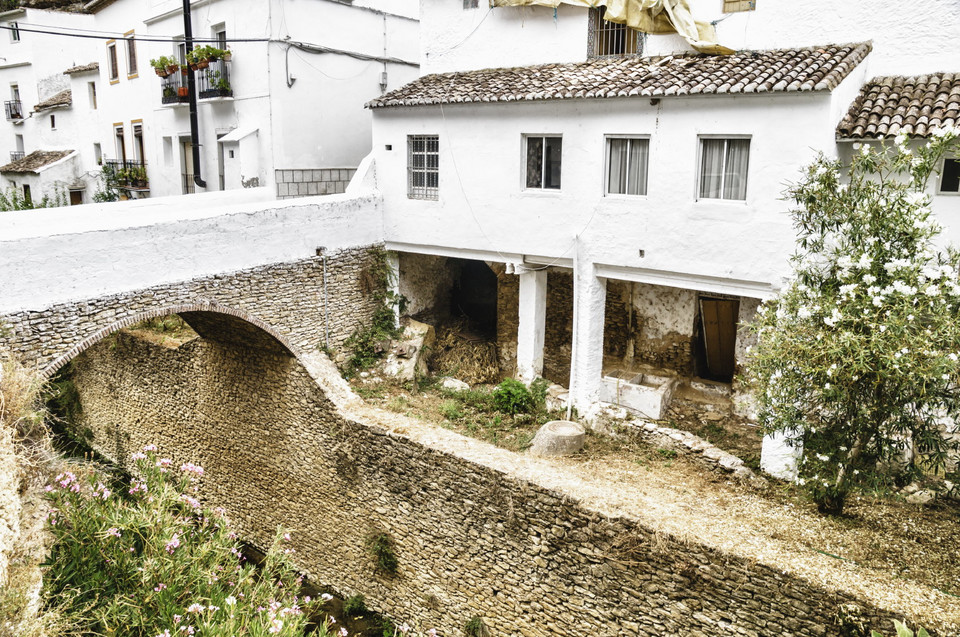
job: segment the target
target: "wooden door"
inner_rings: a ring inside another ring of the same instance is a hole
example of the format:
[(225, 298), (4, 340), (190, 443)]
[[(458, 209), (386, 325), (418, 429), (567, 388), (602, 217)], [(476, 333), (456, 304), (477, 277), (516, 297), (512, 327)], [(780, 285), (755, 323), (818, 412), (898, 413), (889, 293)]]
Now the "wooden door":
[(732, 380), (735, 364), (735, 350), (739, 304), (739, 300), (735, 300), (706, 297), (700, 297), (700, 311), (706, 362), (709, 375), (712, 379), (725, 382)]

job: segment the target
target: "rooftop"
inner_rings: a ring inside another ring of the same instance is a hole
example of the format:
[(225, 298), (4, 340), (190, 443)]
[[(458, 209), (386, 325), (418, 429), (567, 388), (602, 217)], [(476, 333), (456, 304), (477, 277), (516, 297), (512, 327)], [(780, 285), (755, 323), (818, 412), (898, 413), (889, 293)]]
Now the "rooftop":
[(33, 152), (18, 160), (9, 163), (0, 167), (0, 173), (26, 173), (31, 172), (35, 173), (44, 167), (56, 162), (66, 157), (74, 152), (73, 150), (47, 151), (38, 150)]
[(960, 73), (940, 73), (920, 76), (895, 76), (875, 78), (866, 84), (837, 128), (837, 137), (843, 139), (877, 139), (893, 137), (902, 132), (913, 137), (926, 137), (938, 128), (948, 126), (960, 126)]
[(87, 72), (98, 71), (99, 69), (99, 62), (92, 62), (87, 64), (75, 66), (68, 69), (63, 73), (66, 75), (70, 75), (83, 73)]
[(70, 106), (72, 103), (72, 93), (70, 89), (66, 89), (46, 99), (35, 105), (34, 110), (37, 111), (54, 108), (62, 106)]
[(458, 103), (641, 96), (652, 97), (691, 95), (831, 91), (871, 52), (872, 44), (862, 43), (764, 51), (742, 51), (728, 57), (691, 54), (654, 58), (633, 57), (593, 59), (583, 62), (492, 69), (428, 75), (369, 102), (369, 108)]

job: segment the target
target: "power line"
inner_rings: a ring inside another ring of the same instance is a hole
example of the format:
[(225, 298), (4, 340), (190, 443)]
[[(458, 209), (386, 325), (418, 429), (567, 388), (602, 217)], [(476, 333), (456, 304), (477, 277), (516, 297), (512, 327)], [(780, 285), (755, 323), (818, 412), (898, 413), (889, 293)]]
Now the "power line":
[[(0, 29), (11, 31), (27, 32), (68, 37), (103, 40), (133, 40), (141, 42), (176, 43), (182, 41), (182, 37), (165, 37), (137, 36), (131, 37), (98, 35), (94, 34), (42, 30), (16, 26), (0, 25)], [(280, 42), (279, 40), (267, 38), (227, 38), (226, 43), (258, 43)], [(216, 43), (221, 41), (215, 38), (192, 38), (192, 42), (211, 43)]]

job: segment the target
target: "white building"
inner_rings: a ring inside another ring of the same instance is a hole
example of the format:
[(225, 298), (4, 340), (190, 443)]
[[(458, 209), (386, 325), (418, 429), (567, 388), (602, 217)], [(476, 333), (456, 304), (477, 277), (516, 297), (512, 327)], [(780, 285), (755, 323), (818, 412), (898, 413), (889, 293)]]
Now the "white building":
[[(418, 76), (418, 9), (415, 0), (318, 1), (274, 0), (193, 0), (191, 31), (197, 46), (207, 44), (231, 51), (231, 60), (218, 60), (193, 74), (196, 81), (199, 163), (194, 163), (187, 76), (179, 71), (161, 79), (148, 62), (165, 54), (184, 62), (186, 32), (181, 0), (94, 0), (82, 6), (85, 13), (21, 11), (5, 18), (20, 20), (22, 40), (36, 43), (22, 58), (60, 78), (59, 84), (72, 90), (71, 125), (23, 127), (24, 152), (46, 143), (45, 149), (76, 149), (77, 178), (85, 180), (84, 200), (89, 201), (99, 184), (101, 160), (118, 173), (124, 196), (141, 197), (261, 186), (282, 197), (342, 192), (361, 159), (370, 151), (371, 117), (363, 103)], [(33, 86), (45, 87), (31, 77), (29, 95), (21, 89), (21, 102), (34, 104)], [(51, 42), (69, 52), (50, 57), (45, 49)], [(6, 141), (13, 153), (20, 149), (17, 138)]]
[[(794, 4), (768, 1), (695, 0), (690, 8), (698, 19), (715, 22), (718, 41), (739, 52), (730, 56), (699, 56), (677, 35), (645, 35), (605, 22), (581, 0), (551, 2), (556, 6), (486, 7), (486, 3), (422, 0), (423, 70), (434, 73), (369, 103), (375, 116), (372, 163), (383, 195), (387, 245), (398, 252), (402, 291), (412, 298), (411, 312), (440, 313), (452, 300), (497, 337), (502, 361), (526, 379), (540, 374), (570, 387), (575, 404), (583, 410), (604, 396), (604, 375), (625, 370), (732, 381), (749, 343), (737, 326), (782, 285), (795, 241), (782, 192), (819, 150), (836, 157), (864, 138), (894, 136), (908, 111), (925, 126), (904, 129), (919, 137), (938, 124), (957, 123), (960, 75), (944, 75), (916, 90), (902, 104), (897, 86), (920, 84), (914, 80), (880, 80), (888, 102), (858, 95), (873, 77), (960, 70), (952, 44), (960, 33), (960, 5), (944, 0), (928, 3), (908, 15), (883, 0)], [(955, 161), (947, 160), (952, 178), (934, 186), (936, 211), (958, 239), (960, 224)], [(884, 117), (894, 125), (881, 127), (864, 125)], [(410, 282), (433, 281), (432, 289)]]

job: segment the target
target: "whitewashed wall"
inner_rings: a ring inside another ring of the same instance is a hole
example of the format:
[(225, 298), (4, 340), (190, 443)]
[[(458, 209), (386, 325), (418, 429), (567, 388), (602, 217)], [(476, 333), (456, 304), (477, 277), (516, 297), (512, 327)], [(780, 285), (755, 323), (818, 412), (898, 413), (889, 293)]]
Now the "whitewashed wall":
[[(827, 121), (831, 108), (830, 95), (797, 95), (681, 98), (662, 100), (654, 106), (646, 99), (614, 99), (471, 105), (377, 109), (374, 141), (378, 184), (384, 194), (386, 237), (391, 241), (502, 253), (504, 262), (518, 255), (571, 259), (575, 235), (581, 235), (581, 257), (597, 263), (676, 278), (646, 281), (703, 290), (703, 276), (751, 282), (756, 292), (727, 290), (749, 295), (780, 284), (794, 240), (785, 202), (779, 200), (786, 185), (815, 154), (813, 149), (833, 147), (833, 126)], [(752, 135), (746, 201), (696, 200), (698, 141), (698, 135)], [(605, 134), (650, 135), (648, 197), (603, 197)], [(440, 138), (440, 201), (411, 200), (406, 195), (406, 135), (437, 134)], [(523, 190), (523, 134), (563, 135), (562, 190), (556, 191)]]

